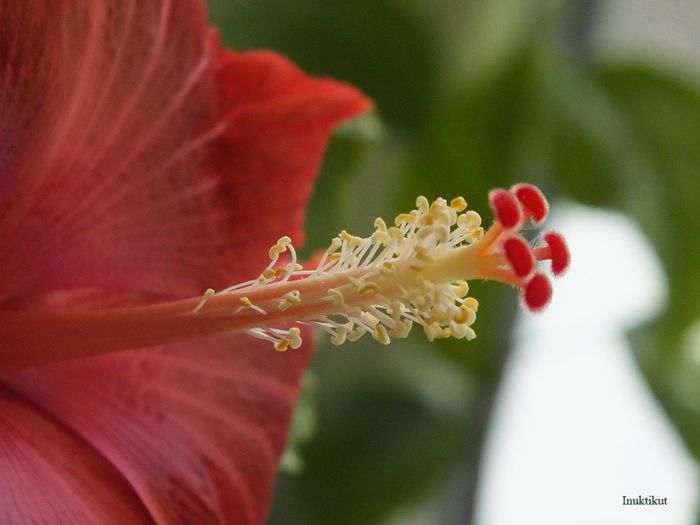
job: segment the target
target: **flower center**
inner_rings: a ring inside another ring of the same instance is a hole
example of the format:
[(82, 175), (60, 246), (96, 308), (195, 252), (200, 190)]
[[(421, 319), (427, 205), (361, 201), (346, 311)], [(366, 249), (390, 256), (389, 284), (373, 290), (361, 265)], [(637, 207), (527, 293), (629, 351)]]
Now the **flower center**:
[[(485, 233), (478, 213), (467, 209), (466, 199), (459, 197), (449, 202), (440, 198), (431, 203), (424, 197), (417, 198), (415, 210), (397, 215), (391, 227), (379, 218), (375, 220), (373, 233), (365, 239), (343, 232), (334, 239), (311, 270), (301, 267), (289, 237), (282, 237), (269, 249), (270, 262), (257, 278), (217, 291), (210, 289), (198, 298), (128, 309), (78, 313), (0, 313), (0, 366), (20, 365), (164, 343), (229, 331), (241, 331), (271, 342), (278, 351), (298, 348), (302, 343), (298, 324), (311, 324), (328, 333), (334, 345), (356, 340), (368, 333), (382, 344), (389, 344), (392, 337), (405, 338), (415, 324), (421, 325), (428, 339), (452, 337), (471, 340), (479, 302), (468, 295), (470, 279), (495, 280), (522, 288), (523, 305), (534, 312), (544, 308), (551, 296), (551, 283), (536, 267), (536, 261), (549, 259), (554, 276), (565, 271), (570, 258), (563, 237), (551, 231), (534, 248), (518, 233), (525, 223), (541, 224), (547, 216), (547, 202), (535, 186), (520, 184), (510, 190), (496, 189), (488, 196), (496, 220)], [(15, 347), (14, 357), (5, 349)]]

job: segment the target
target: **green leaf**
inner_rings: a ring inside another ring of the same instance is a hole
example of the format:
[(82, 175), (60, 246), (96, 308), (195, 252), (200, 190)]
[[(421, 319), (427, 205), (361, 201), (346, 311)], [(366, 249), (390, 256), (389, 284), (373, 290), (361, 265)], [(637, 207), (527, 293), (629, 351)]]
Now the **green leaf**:
[(418, 15), (410, 6), (387, 0), (358, 0), (351, 2), (330, 2), (326, 0), (260, 0), (232, 3), (227, 0), (211, 1), (212, 20), (221, 28), (224, 41), (237, 49), (268, 48), (285, 54), (312, 74), (329, 75), (342, 80), (350, 80), (377, 102), (385, 120), (403, 128), (418, 128), (424, 119), (431, 93), (431, 84), (436, 77), (433, 41)]
[[(665, 314), (655, 323), (637, 331), (633, 336), (639, 361), (653, 389), (676, 424), (695, 457), (700, 459), (700, 401), (696, 386), (700, 381), (700, 368), (689, 352), (685, 351), (683, 341), (688, 329), (700, 314), (700, 252), (697, 232), (700, 226), (700, 92), (696, 86), (648, 67), (628, 66), (603, 69), (600, 76), (611, 98), (619, 108), (630, 134), (652, 161), (655, 175), (654, 188), (658, 207), (650, 209), (643, 202), (626, 201), (622, 204), (626, 211), (639, 220), (654, 243), (667, 272), (670, 289), (670, 299)], [(626, 181), (629, 188), (634, 188), (635, 174), (628, 172)]]

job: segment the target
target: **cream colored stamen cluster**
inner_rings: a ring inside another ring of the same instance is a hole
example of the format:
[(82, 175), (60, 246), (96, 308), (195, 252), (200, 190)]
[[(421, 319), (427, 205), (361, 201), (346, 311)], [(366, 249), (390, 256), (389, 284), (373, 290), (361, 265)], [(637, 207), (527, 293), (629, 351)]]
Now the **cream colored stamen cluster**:
[[(457, 254), (470, 265), (474, 245), (484, 235), (480, 217), (475, 211), (466, 211), (467, 205), (461, 196), (449, 202), (440, 198), (431, 203), (424, 197), (418, 197), (415, 210), (397, 216), (392, 226), (376, 218), (373, 232), (365, 238), (352, 235), (344, 231), (332, 240), (315, 269), (303, 270), (297, 262), (295, 252), (288, 237), (281, 238), (270, 250), (270, 263), (257, 278), (228, 288), (216, 294), (208, 290), (193, 313), (208, 311), (207, 304), (215, 295), (235, 295), (240, 303), (232, 315), (258, 315), (261, 327), (247, 331), (253, 336), (271, 341), (279, 351), (300, 346), (301, 342), (299, 329), (266, 328), (267, 325), (295, 322), (314, 325), (329, 333), (333, 345), (356, 340), (367, 334), (383, 344), (389, 344), (392, 337), (405, 338), (415, 323), (421, 325), (429, 339), (452, 337), (470, 340), (476, 336), (471, 327), (476, 318), (477, 300), (467, 296), (469, 287), (465, 279), (473, 278), (473, 267), (455, 270), (453, 260)], [(279, 261), (284, 254), (286, 262)]]
[(438, 282), (427, 277), (423, 271), (446, 252), (476, 241), (483, 235), (480, 216), (472, 211), (465, 212), (467, 205), (463, 198), (454, 199), (449, 205), (444, 199), (437, 199), (431, 205), (425, 197), (418, 197), (415, 210), (397, 216), (392, 227), (388, 227), (382, 219), (375, 219), (375, 231), (365, 239), (343, 232), (332, 242), (316, 270), (316, 275), (329, 276), (347, 274), (347, 280), (328, 290), (328, 298), (336, 309), (333, 315), (315, 320), (315, 324), (330, 333), (332, 343), (338, 345), (348, 341), (355, 341), (367, 333), (383, 344), (389, 344), (392, 337), (405, 338), (415, 323), (422, 325), (428, 339), (452, 337), (470, 340), (476, 336), (471, 326), (476, 317), (477, 301), (467, 297), (469, 288), (466, 281)]

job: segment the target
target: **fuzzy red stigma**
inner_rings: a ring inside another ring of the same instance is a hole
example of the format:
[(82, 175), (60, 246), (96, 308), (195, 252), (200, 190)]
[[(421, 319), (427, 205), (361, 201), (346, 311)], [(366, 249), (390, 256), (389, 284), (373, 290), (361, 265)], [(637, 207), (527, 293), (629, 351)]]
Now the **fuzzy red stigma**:
[(551, 297), (552, 293), (551, 283), (547, 277), (540, 273), (536, 273), (527, 284), (524, 291), (523, 299), (527, 308), (531, 311), (540, 311), (547, 305)]
[(551, 266), (551, 271), (554, 276), (559, 276), (567, 270), (570, 260), (570, 255), (568, 247), (562, 235), (555, 232), (548, 232), (542, 236), (550, 250)]
[(493, 190), (489, 193), (489, 199), (490, 205), (494, 213), (495, 219), (501, 224), (504, 229), (509, 230), (516, 229), (523, 223), (522, 210), (517, 198), (507, 190), (498, 188)]
[(523, 183), (512, 186), (511, 190), (538, 226), (545, 220), (548, 214), (549, 208), (548, 202), (540, 190), (534, 185)]
[(534, 271), (535, 263), (535, 259), (527, 242), (521, 236), (513, 236), (503, 240), (503, 248), (507, 259), (517, 277), (524, 278), (528, 276)]

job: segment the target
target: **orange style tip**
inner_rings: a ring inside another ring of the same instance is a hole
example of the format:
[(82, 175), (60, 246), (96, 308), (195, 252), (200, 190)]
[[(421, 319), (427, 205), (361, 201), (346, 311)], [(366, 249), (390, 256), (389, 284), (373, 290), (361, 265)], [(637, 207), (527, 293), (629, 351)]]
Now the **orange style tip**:
[(549, 211), (549, 205), (543, 193), (535, 185), (524, 183), (520, 183), (513, 186), (511, 190), (518, 200), (531, 216), (537, 226), (543, 223), (547, 216)]
[(551, 264), (551, 270), (553, 275), (558, 277), (565, 273), (569, 266), (570, 262), (570, 254), (567, 243), (562, 235), (556, 232), (549, 232), (542, 235), (543, 238), (550, 250)]
[(511, 193), (504, 189), (499, 188), (489, 191), (489, 202), (494, 214), (496, 220), (501, 224), (504, 229), (509, 230), (518, 229), (521, 224), (523, 219), (521, 206), (516, 197)]
[(551, 299), (552, 293), (552, 289), (551, 284), (547, 277), (540, 273), (536, 273), (530, 280), (525, 287), (523, 295), (523, 301), (527, 309), (532, 312), (538, 312), (544, 309)]
[(506, 258), (516, 276), (521, 279), (528, 277), (534, 270), (535, 266), (535, 259), (527, 242), (520, 236), (514, 235), (503, 240), (503, 247)]

